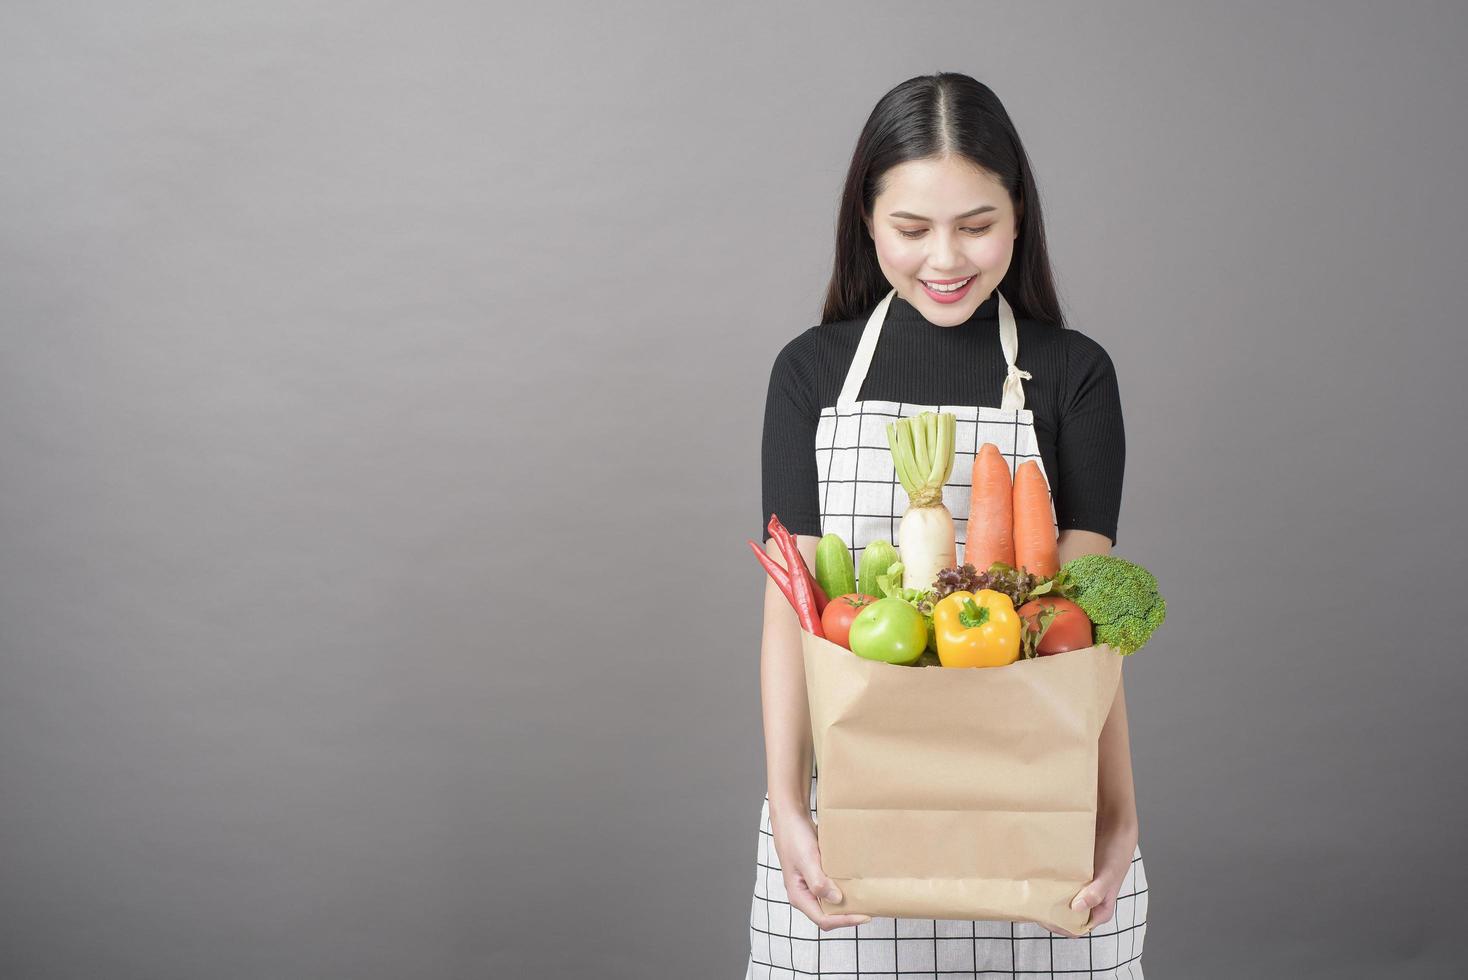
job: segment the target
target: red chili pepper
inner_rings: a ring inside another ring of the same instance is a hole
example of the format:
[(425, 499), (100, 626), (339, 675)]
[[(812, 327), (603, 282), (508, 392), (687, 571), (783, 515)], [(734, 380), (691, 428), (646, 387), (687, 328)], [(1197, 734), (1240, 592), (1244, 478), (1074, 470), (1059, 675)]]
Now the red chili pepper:
[(824, 636), (814, 594), (813, 582), (794, 538), (779, 521), (773, 513), (767, 528), (776, 541), (785, 559), (796, 610), (802, 628), (818, 637)]
[[(757, 544), (750, 539), (748, 543), (777, 586), (785, 596), (799, 617), (799, 604), (793, 592), (789, 576), (786, 569), (777, 563)], [(825, 603), (824, 593), (820, 591), (817, 585), (818, 611), (822, 611)], [(802, 623), (803, 629), (806, 624)]]
[(798, 608), (791, 586), (788, 574), (784, 568), (778, 564), (753, 540), (748, 540), (748, 543), (765, 569), (777, 586), (790, 602), (793, 608)]
[(789, 535), (788, 530), (781, 527), (781, 533), (789, 537), (792, 542), (797, 544), (796, 552), (800, 560), (800, 568), (810, 588), (815, 601), (816, 611), (818, 617), (823, 613), (829, 602), (829, 598), (815, 578), (804, 558), (798, 549), (798, 543), (793, 535)]
[(806, 575), (811, 587), (816, 606), (817, 615), (823, 614), (825, 609), (829, 602), (829, 598), (825, 594), (823, 589), (810, 573), (808, 566), (805, 566)]

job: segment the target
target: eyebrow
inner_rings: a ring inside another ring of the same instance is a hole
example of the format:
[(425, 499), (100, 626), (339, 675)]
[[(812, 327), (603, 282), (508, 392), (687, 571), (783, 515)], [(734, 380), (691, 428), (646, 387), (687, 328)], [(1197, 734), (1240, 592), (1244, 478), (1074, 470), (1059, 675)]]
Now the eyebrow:
[[(959, 215), (953, 220), (959, 220), (988, 212), (992, 212), (998, 209), (992, 205), (984, 205)], [(931, 220), (929, 218), (904, 211), (896, 211), (890, 213), (889, 217), (925, 221)]]

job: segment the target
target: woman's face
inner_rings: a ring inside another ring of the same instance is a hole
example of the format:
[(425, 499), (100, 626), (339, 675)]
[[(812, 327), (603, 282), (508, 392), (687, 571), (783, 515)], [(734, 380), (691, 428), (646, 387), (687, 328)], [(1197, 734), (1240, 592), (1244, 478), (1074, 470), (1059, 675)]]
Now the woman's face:
[[(992, 293), (1009, 269), (1020, 219), (1003, 184), (959, 157), (938, 159), (909, 161), (892, 168), (885, 175), (886, 186), (874, 201), (873, 214), (866, 219), (881, 269), (898, 294), (936, 326), (955, 326), (965, 322)], [(941, 292), (957, 279), (957, 292)]]

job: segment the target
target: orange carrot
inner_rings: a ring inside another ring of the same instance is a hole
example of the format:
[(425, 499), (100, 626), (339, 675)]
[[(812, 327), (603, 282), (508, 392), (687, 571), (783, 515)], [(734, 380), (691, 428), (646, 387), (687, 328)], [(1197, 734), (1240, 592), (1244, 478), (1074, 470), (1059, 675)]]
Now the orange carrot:
[(1058, 545), (1048, 485), (1037, 463), (1032, 459), (1020, 464), (1015, 473), (1013, 492), (1013, 522), (1016, 566), (1038, 576), (1047, 577), (1055, 575), (1059, 571)]
[(964, 560), (982, 572), (996, 561), (1011, 565), (1015, 564), (1014, 531), (1014, 516), (1009, 466), (996, 444), (985, 442), (973, 461), (971, 498), (967, 524)]

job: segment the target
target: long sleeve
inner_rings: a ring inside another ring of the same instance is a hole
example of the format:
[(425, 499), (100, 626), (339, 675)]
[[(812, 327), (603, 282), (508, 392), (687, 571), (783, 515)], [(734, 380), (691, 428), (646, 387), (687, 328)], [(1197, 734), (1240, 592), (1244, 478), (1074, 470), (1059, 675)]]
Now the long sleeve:
[(821, 534), (817, 473), (814, 452), (815, 435), (819, 414), (816, 408), (811, 366), (813, 336), (807, 331), (789, 342), (778, 354), (772, 368), (766, 400), (762, 441), (762, 541), (769, 538), (767, 527), (770, 515), (774, 513), (792, 534)]

